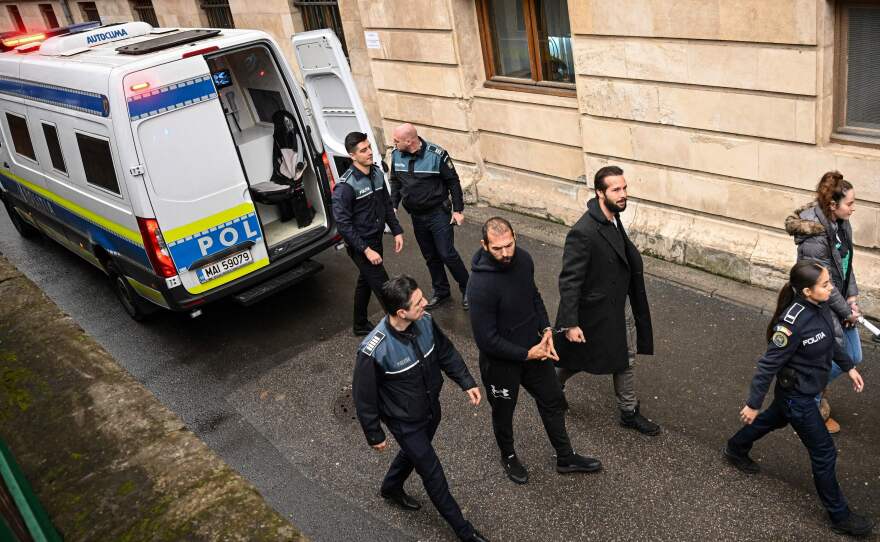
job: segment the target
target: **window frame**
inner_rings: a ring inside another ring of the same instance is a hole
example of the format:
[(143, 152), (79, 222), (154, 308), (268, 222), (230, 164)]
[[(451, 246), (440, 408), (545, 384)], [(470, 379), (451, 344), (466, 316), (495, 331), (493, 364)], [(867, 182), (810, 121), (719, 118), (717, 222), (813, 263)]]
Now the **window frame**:
[[(54, 10), (54, 6), (50, 3), (39, 3), (38, 6), (40, 12), (48, 29), (56, 28), (60, 28), (60, 23), (58, 19), (57, 15)], [(52, 19), (55, 21), (54, 26), (49, 19), (51, 14)]]
[[(124, 199), (119, 173), (117, 169), (113, 151), (113, 146), (110, 138), (82, 130), (74, 129), (74, 139), (83, 170), (83, 180), (88, 187), (101, 191), (103, 193), (116, 197), (120, 199)], [(117, 191), (113, 191), (100, 185), (90, 182), (87, 173), (79, 138), (80, 135), (100, 141), (106, 142), (111, 165), (116, 184)]]
[(152, 0), (130, 0), (129, 2), (131, 9), (137, 20), (150, 24), (154, 27), (160, 27), (158, 17)]
[(879, 7), (876, 2), (865, 0), (839, 0), (835, 8), (835, 26), (833, 79), (833, 125), (830, 139), (834, 142), (880, 148), (880, 129), (870, 129), (847, 126), (846, 119), (849, 62), (848, 61), (848, 24), (849, 20), (847, 8), (856, 7)]
[[(49, 166), (53, 172), (69, 177), (69, 167), (66, 160), (58, 131), (58, 125), (52, 122), (44, 120), (40, 120), (41, 130), (45, 138), (49, 160)], [(58, 147), (61, 157), (62, 164), (65, 168), (63, 170), (56, 168), (52, 154), (48, 138), (46, 136), (46, 128), (47, 126), (53, 129)]]
[[(230, 6), (229, 0), (199, 0), (199, 7), (204, 15), (208, 28), (218, 28), (235, 29), (235, 19)], [(221, 19), (228, 19), (229, 26), (214, 24), (216, 22), (220, 22)]]
[(26, 24), (24, 23), (23, 18), (20, 12), (18, 5), (14, 4), (7, 4), (6, 6), (8, 15), (15, 27), (15, 31), (20, 32), (27, 32)]
[(529, 61), (532, 79), (517, 78), (498, 75), (495, 72), (495, 59), (489, 13), (489, 0), (476, 0), (477, 19), (486, 77), (485, 87), (569, 97), (576, 96), (576, 83), (565, 83), (542, 80), (543, 74), (543, 68), (540, 58), (541, 51), (538, 30), (538, 17), (536, 11), (535, 0), (523, 0), (523, 16), (525, 21), (529, 53)]
[[(34, 146), (33, 138), (30, 133), (28, 120), (26, 116), (18, 113), (7, 110), (3, 110), (6, 116), (6, 123), (9, 131), (11, 146), (14, 153), (18, 156), (28, 160), (34, 164), (40, 165), (36, 155), (36, 149)], [(10, 117), (15, 117), (24, 121), (27, 135), (33, 156), (29, 156), (20, 152), (15, 140), (15, 133), (12, 125), (10, 122)]]
[[(80, 12), (85, 22), (98, 22), (103, 24), (101, 17), (100, 11), (98, 7), (97, 2), (93, 1), (80, 1), (76, 3), (80, 10)], [(96, 19), (92, 19), (89, 14), (93, 7), (94, 12), (98, 18)]]

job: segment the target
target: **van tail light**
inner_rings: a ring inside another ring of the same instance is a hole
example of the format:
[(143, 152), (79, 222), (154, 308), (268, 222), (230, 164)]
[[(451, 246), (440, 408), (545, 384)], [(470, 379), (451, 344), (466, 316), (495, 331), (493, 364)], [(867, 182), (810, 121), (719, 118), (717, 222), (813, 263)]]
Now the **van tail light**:
[(181, 58), (184, 59), (196, 56), (198, 56), (213, 52), (219, 50), (219, 46), (211, 46), (203, 48), (189, 51), (182, 54)]
[(162, 236), (161, 231), (155, 219), (138, 217), (137, 220), (143, 239), (146, 252), (155, 272), (160, 276), (164, 278), (172, 277), (178, 274), (170, 255), (168, 248)]
[(336, 183), (331, 168), (328, 156), (325, 151), (322, 155), (322, 159), (325, 170), (329, 181), (331, 194), (335, 189)]

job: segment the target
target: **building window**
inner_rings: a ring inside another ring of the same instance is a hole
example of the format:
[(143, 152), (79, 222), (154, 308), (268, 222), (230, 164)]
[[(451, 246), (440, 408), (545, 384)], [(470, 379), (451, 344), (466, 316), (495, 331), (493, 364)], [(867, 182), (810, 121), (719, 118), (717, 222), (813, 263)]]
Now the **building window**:
[(489, 86), (501, 86), (523, 90), (540, 90), (565, 94), (573, 94), (575, 81), (573, 52), (567, 4), (567, 0), (477, 0), (477, 8), (480, 25), (480, 32)]
[(76, 137), (83, 165), (87, 183), (107, 190), (116, 194), (120, 194), (119, 188), (110, 148), (109, 141), (77, 132)]
[(293, 5), (301, 10), (305, 31), (324, 29), (330, 29), (336, 34), (342, 45), (346, 58), (348, 54), (338, 3), (336, 0), (294, 0)]
[(158, 21), (152, 1), (153, 0), (132, 0), (131, 5), (132, 9), (138, 20), (145, 22), (154, 27), (160, 27)]
[(836, 100), (837, 133), (868, 140), (874, 143), (880, 142), (880, 87), (877, 83), (880, 78), (880, 64), (877, 60), (880, 55), (880, 6), (875, 2), (869, 3), (863, 2), (845, 2), (841, 4), (839, 14), (837, 62), (837, 78), (838, 84)]
[(43, 123), (42, 127), (52, 165), (54, 169), (62, 173), (67, 174), (67, 170), (57, 133), (56, 127), (54, 125), (47, 123)]
[(53, 6), (50, 4), (39, 4), (39, 9), (42, 15), (47, 28), (50, 29), (59, 27), (59, 23), (57, 18), (55, 14)]
[(36, 157), (30, 134), (28, 128), (26, 119), (22, 116), (6, 113), (6, 116), (14, 148), (17, 153), (36, 162)]
[(201, 6), (206, 15), (209, 27), (216, 28), (235, 28), (234, 22), (228, 0), (202, 0)]
[(95, 2), (79, 2), (79, 5), (84, 21), (90, 21), (101, 22), (101, 20), (99, 12)]
[(15, 26), (16, 30), (20, 32), (25, 32), (26, 28), (18, 8), (16, 5), (8, 5), (7, 8), (10, 18)]

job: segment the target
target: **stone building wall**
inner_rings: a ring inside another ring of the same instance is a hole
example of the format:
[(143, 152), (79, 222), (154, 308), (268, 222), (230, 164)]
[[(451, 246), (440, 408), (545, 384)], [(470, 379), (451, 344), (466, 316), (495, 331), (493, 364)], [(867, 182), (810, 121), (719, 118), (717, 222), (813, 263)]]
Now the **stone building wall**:
[(582, 0), (568, 2), (576, 59), (577, 99), (487, 88), (473, 0), (415, 1), (359, 0), (364, 29), (380, 33), (381, 49), (368, 51), (387, 141), (394, 124), (412, 121), (426, 138), (445, 146), (456, 161), (471, 198), (568, 223), (581, 215), (594, 171), (611, 162), (624, 167), (633, 203), (624, 217), (644, 252), (755, 284), (777, 286), (794, 260), (794, 245), (782, 229), (785, 215), (810, 199), (820, 175), (830, 169), (840, 169), (855, 185), (858, 205), (852, 220), (857, 251), (855, 265), (867, 306), (878, 299), (880, 228), (880, 149), (831, 142), (833, 115), (834, 1), (819, 0)]

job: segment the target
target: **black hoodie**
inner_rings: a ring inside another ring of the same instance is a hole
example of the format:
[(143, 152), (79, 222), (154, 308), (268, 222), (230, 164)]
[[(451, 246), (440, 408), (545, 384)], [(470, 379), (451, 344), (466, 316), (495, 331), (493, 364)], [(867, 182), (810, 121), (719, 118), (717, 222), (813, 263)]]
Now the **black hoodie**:
[(467, 293), (470, 309), (469, 313), (475, 341), (480, 351), (480, 360), (516, 362), (526, 361), (529, 349), (540, 342), (544, 329), (550, 327), (548, 315), (541, 296), (534, 281), (534, 263), (528, 252), (521, 248), (516, 248), (511, 262), (506, 265), (500, 263), (489, 253), (481, 248), (474, 254)]

